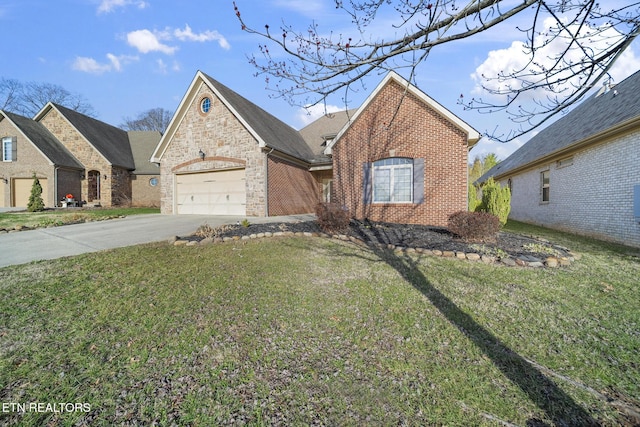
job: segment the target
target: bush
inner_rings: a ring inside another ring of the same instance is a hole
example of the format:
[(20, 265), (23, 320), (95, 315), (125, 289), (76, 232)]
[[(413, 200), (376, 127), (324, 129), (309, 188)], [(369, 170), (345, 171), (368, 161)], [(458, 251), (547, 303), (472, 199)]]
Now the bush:
[(449, 216), (448, 221), (448, 230), (463, 239), (469, 241), (483, 241), (494, 240), (500, 228), (500, 222), (498, 217), (487, 212), (477, 212), (459, 211)]
[(498, 217), (502, 226), (506, 224), (510, 210), (510, 205), (511, 197), (509, 187), (502, 188), (500, 184), (494, 181), (493, 178), (489, 178), (483, 186), (482, 189), (482, 201), (478, 209), (482, 211), (490, 213)]
[(476, 211), (477, 209), (481, 204), (481, 200), (478, 195), (478, 189), (473, 183), (469, 183), (468, 192), (468, 209), (471, 213), (472, 212)]
[(31, 191), (30, 196), (28, 202), (27, 210), (30, 212), (39, 212), (45, 210), (44, 202), (42, 198), (42, 188), (39, 181), (34, 172), (33, 177), (33, 182)]
[(350, 217), (349, 212), (337, 203), (328, 203), (324, 202), (318, 204), (316, 207), (316, 211), (317, 221), (321, 229), (322, 229), (326, 232), (333, 233), (343, 232), (348, 228), (350, 221)]

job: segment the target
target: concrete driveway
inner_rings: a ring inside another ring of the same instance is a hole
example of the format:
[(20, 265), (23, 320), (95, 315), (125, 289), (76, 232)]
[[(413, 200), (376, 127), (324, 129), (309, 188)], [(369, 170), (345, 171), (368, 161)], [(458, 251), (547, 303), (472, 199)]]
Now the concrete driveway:
[[(10, 233), (0, 234), (0, 267), (21, 264), (39, 260), (52, 259), (109, 249), (166, 240), (174, 236), (183, 236), (191, 234), (204, 224), (215, 226), (226, 224), (233, 224), (246, 218), (232, 216), (173, 215), (150, 214), (146, 215), (134, 215), (119, 219), (78, 224)], [(251, 217), (247, 218), (251, 223), (290, 222), (312, 220), (315, 215), (295, 215), (282, 217)]]

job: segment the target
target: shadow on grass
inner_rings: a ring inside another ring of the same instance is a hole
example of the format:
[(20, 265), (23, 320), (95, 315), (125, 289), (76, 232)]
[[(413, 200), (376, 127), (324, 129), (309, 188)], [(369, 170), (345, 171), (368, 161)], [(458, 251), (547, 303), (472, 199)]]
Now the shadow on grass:
[[(418, 263), (408, 255), (397, 253), (383, 245), (372, 244), (368, 246), (375, 257), (392, 267), (407, 281), (427, 298), (451, 324), (476, 345), (511, 382), (522, 390), (536, 406), (542, 410), (555, 426), (599, 426), (599, 422), (593, 418), (567, 394), (539, 370), (477, 322), (431, 283), (418, 267)], [(540, 419), (529, 419), (526, 426), (535, 427), (549, 426)], [(346, 256), (343, 252), (339, 256)]]

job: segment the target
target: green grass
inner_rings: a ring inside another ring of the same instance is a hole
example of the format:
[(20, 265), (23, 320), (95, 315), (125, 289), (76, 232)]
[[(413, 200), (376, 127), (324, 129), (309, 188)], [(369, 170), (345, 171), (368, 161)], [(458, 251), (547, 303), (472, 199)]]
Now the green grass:
[(584, 425), (592, 420), (611, 427), (625, 421), (623, 410), (640, 406), (639, 356), (640, 352), (640, 261), (625, 248), (512, 223), (521, 232), (555, 238), (583, 255), (579, 261), (564, 269), (521, 269), (435, 257), (404, 256), (321, 238), (277, 238), (188, 248), (154, 244), (0, 269), (0, 402), (89, 403), (91, 411), (66, 413), (0, 412), (0, 424), (43, 425), (152, 425), (218, 425), (223, 424), (280, 425), (523, 425)]
[(52, 226), (56, 226), (88, 220), (96, 220), (107, 219), (120, 216), (125, 216), (143, 214), (156, 213), (160, 212), (158, 208), (72, 208), (68, 209), (63, 209), (47, 210), (40, 212), (29, 212), (25, 211), (0, 213), (0, 229), (12, 229), (18, 226), (31, 228)]

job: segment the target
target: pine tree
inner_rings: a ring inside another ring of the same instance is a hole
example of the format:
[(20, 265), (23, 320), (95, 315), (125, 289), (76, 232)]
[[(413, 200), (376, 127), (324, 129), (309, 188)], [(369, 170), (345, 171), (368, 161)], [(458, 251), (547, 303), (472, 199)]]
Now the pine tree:
[(42, 188), (39, 181), (34, 172), (33, 177), (33, 182), (30, 196), (29, 198), (27, 210), (30, 212), (36, 212), (43, 211), (45, 207), (44, 206), (44, 202), (42, 198)]
[(473, 183), (469, 182), (468, 189), (468, 209), (471, 213), (472, 212), (476, 211), (477, 209), (481, 204), (481, 200), (478, 195), (478, 189)]
[(485, 211), (497, 216), (503, 226), (506, 224), (510, 210), (510, 205), (511, 197), (509, 187), (503, 187), (491, 177), (484, 184), (482, 188), (482, 202), (478, 210)]

